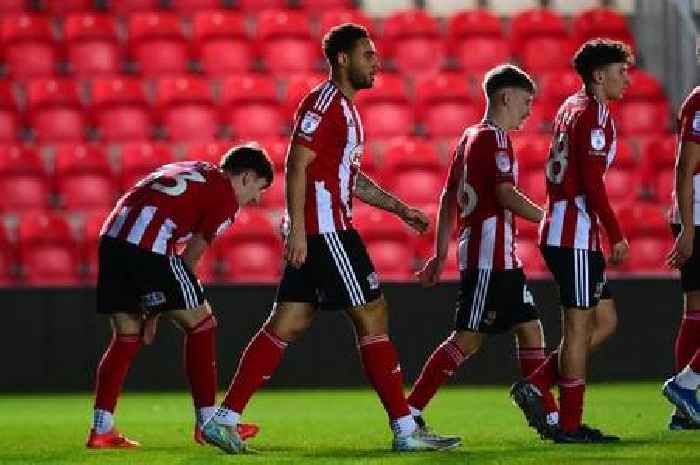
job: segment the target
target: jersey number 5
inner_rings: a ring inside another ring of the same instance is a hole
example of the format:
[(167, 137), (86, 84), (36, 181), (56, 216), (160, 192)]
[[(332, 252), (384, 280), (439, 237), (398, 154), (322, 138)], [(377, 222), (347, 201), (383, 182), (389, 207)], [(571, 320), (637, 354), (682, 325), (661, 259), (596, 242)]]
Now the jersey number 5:
[(167, 173), (167, 164), (161, 175), (167, 176), (175, 181), (175, 184), (171, 186), (167, 186), (158, 182), (154, 182), (149, 186), (155, 190), (171, 196), (178, 196), (184, 193), (187, 188), (187, 181), (206, 183), (205, 177), (197, 171), (183, 172), (179, 172), (175, 174), (171, 174)]
[(546, 165), (546, 176), (549, 181), (554, 184), (562, 184), (568, 163), (568, 137), (566, 133), (562, 132), (557, 135), (556, 141), (552, 146), (550, 150), (550, 157)]

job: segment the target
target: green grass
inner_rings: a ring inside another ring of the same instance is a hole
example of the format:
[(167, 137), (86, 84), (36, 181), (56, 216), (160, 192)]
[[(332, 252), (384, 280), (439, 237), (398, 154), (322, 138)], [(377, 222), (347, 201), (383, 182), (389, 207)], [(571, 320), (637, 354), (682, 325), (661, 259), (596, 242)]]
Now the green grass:
[(700, 431), (670, 433), (666, 428), (670, 407), (659, 393), (660, 383), (594, 385), (588, 388), (586, 422), (623, 436), (623, 442), (614, 445), (564, 446), (541, 441), (525, 426), (521, 413), (507, 400), (507, 387), (443, 389), (429, 408), (427, 418), (437, 431), (464, 435), (465, 443), (460, 449), (439, 453), (396, 454), (389, 451), (391, 437), (383, 411), (373, 393), (367, 390), (329, 390), (263, 391), (256, 396), (246, 412), (245, 420), (257, 422), (262, 428), (260, 435), (249, 443), (260, 452), (254, 455), (227, 456), (216, 449), (192, 443), (192, 416), (190, 399), (186, 393), (143, 394), (125, 393), (119, 404), (118, 425), (128, 435), (142, 442), (142, 449), (129, 451), (88, 451), (83, 447), (91, 415), (91, 394), (34, 396), (0, 395), (0, 465), (34, 464), (107, 465), (147, 464), (151, 465), (232, 463), (239, 464), (533, 464), (541, 465), (558, 464), (700, 464)]

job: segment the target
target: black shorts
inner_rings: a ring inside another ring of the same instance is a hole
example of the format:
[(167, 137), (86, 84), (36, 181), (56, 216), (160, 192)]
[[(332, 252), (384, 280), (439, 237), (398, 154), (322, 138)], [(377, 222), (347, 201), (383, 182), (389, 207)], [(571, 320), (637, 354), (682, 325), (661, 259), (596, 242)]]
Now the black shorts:
[(154, 313), (182, 309), (191, 309), (201, 306), (205, 301), (203, 289), (196, 277), (180, 257), (158, 254), (120, 240), (102, 236), (99, 245), (99, 265), (97, 289), (97, 312), (102, 314), (125, 313)]
[[(700, 290), (700, 227), (696, 226), (693, 248), (693, 253), (680, 269), (682, 288), (684, 292)], [(671, 228), (674, 239), (680, 234), (681, 226), (676, 224), (672, 224)]]
[(586, 309), (596, 307), (601, 299), (607, 299), (612, 298), (607, 282), (605, 271), (606, 264), (602, 252), (579, 249), (546, 246), (541, 249), (546, 263), (554, 278), (559, 288), (561, 305), (565, 308), (575, 308)]
[(381, 296), (381, 288), (378, 276), (359, 234), (354, 229), (307, 236), (307, 258), (305, 263), (298, 269), (287, 264), (277, 291), (276, 302), (308, 302), (326, 310), (341, 310), (360, 306), (373, 301)]
[(455, 322), (456, 329), (482, 333), (501, 333), (509, 330), (517, 324), (539, 319), (539, 314), (535, 306), (533, 297), (527, 286), (525, 275), (522, 269), (518, 269), (502, 271), (493, 271), (488, 268), (461, 272)]

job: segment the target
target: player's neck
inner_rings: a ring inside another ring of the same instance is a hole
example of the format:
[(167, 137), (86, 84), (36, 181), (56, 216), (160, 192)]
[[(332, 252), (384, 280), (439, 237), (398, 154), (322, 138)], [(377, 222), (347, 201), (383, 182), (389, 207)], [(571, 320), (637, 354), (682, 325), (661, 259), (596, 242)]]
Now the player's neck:
[(330, 79), (339, 89), (347, 99), (352, 101), (357, 90), (350, 84), (349, 80), (343, 78), (337, 74), (331, 73)]
[(608, 104), (608, 100), (604, 90), (603, 86), (599, 85), (590, 85), (586, 87), (586, 93), (596, 98), (600, 102), (604, 104)]
[(494, 108), (489, 107), (485, 113), (484, 120), (498, 127), (506, 132), (512, 129), (508, 116), (505, 112), (499, 110)]

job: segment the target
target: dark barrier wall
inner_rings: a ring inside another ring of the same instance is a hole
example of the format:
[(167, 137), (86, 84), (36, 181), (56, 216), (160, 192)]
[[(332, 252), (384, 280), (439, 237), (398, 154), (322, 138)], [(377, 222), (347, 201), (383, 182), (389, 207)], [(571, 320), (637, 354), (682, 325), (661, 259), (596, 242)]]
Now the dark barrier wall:
[[(92, 389), (95, 368), (111, 334), (107, 318), (95, 315), (93, 308), (94, 289), (36, 290), (0, 290), (4, 330), (0, 342), (3, 365), (0, 377), (0, 391), (55, 391)], [(681, 312), (681, 293), (677, 280), (614, 280), (610, 285), (618, 303), (619, 325), (617, 334), (592, 357), (592, 380), (662, 379), (671, 372), (673, 364), (673, 343)], [(269, 383), (274, 386), (349, 386), (365, 384), (350, 323), (343, 313), (322, 313), (302, 339), (289, 347), (281, 367)], [(413, 383), (427, 355), (451, 332), (456, 284), (450, 282), (429, 290), (410, 284), (383, 286), (391, 308), (391, 336), (398, 347), (406, 382)], [(211, 287), (208, 296), (219, 322), (218, 347), (220, 386), (225, 387), (229, 381), (244, 345), (266, 318), (275, 292), (274, 287), (259, 286)], [(182, 367), (182, 334), (168, 322), (162, 320), (155, 343), (142, 349), (127, 378), (126, 389), (185, 389), (186, 385)], [(488, 340), (481, 351), (466, 362), (453, 380), (457, 383), (509, 383), (518, 374), (511, 335), (501, 335)], [(542, 312), (546, 337), (550, 347), (558, 342), (560, 318), (554, 285), (548, 281), (534, 281), (531, 286)]]

